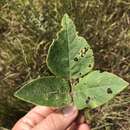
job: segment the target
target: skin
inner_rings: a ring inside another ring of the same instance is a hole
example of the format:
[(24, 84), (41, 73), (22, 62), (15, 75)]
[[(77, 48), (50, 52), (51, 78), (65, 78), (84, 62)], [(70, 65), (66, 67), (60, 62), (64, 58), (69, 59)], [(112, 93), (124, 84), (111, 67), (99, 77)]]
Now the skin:
[(78, 115), (78, 110), (74, 107), (70, 106), (61, 110), (60, 110), (53, 108), (42, 106), (37, 106), (30, 111), (16, 123), (12, 129), (13, 130), (90, 130), (89, 126), (85, 123), (83, 122), (85, 121), (79, 122), (81, 121), (76, 120)]

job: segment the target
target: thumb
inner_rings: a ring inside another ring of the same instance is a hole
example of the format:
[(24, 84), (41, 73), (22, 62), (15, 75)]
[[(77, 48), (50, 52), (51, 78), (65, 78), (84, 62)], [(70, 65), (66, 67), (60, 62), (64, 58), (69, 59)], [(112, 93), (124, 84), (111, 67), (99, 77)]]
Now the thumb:
[(74, 120), (78, 114), (78, 110), (74, 107), (70, 106), (66, 108), (64, 108), (62, 113), (51, 113), (47, 118), (42, 121), (36, 126), (31, 130), (65, 130)]

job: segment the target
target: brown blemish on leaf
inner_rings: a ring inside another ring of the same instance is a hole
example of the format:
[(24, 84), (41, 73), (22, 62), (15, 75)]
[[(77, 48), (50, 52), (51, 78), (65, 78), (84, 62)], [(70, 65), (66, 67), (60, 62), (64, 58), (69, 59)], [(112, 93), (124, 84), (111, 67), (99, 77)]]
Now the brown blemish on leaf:
[(91, 67), (91, 65), (90, 63), (88, 67)]
[(75, 56), (74, 61), (78, 61), (78, 58), (76, 57)]
[(113, 92), (111, 88), (108, 88), (107, 91), (108, 94), (112, 94)]
[(85, 48), (85, 52), (89, 51), (87, 50), (89, 49), (85, 47), (84, 50)]
[(89, 103), (91, 98), (89, 96), (86, 100), (86, 104), (88, 104)]

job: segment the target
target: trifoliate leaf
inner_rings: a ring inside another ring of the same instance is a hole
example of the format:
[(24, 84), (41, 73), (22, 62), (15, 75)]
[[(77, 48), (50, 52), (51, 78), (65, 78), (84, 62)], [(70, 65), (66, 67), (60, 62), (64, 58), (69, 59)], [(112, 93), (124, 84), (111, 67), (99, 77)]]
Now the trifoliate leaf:
[(80, 79), (78, 84), (74, 87), (73, 92), (73, 96), (74, 104), (80, 109), (87, 108), (85, 107), (91, 108), (95, 108), (107, 102), (120, 92), (125, 88), (128, 86), (128, 82), (125, 81), (119, 77), (111, 73), (107, 72), (100, 73), (100, 71), (95, 71), (91, 72), (86, 76), (85, 77)]
[(48, 54), (47, 63), (48, 67), (52, 73), (53, 73), (57, 76), (63, 77), (69, 79), (73, 79), (78, 78), (84, 75), (90, 71), (92, 70), (94, 63), (94, 59), (92, 50), (85, 39), (84, 38), (77, 35), (76, 29), (74, 24), (67, 14), (65, 14), (62, 20), (62, 28), (60, 32), (59, 32), (56, 40), (54, 40), (49, 50)]
[[(50, 70), (55, 76), (45, 77), (34, 80), (23, 87), (15, 93), (15, 97), (16, 96), (25, 101), (30, 102), (37, 105), (41, 105), (57, 107), (62, 107), (69, 104), (73, 101), (74, 105), (81, 109), (88, 107), (89, 108), (94, 108), (99, 106), (107, 102), (124, 89), (129, 84), (119, 77), (111, 73), (106, 72), (100, 73), (100, 71), (92, 71), (94, 63), (93, 51), (92, 50), (85, 39), (82, 37), (77, 35), (76, 29), (74, 24), (67, 14), (65, 14), (62, 20), (62, 28), (58, 34), (56, 39), (53, 42), (49, 49), (47, 59), (47, 65)], [(78, 80), (79, 78), (79, 82), (75, 87), (74, 85)]]
[(24, 86), (15, 93), (15, 96), (25, 101), (38, 105), (52, 106), (57, 107), (62, 107), (70, 103), (71, 101), (71, 97), (69, 95), (70, 90), (69, 87), (68, 82), (63, 79), (51, 76), (47, 77), (45, 77), (34, 80)]

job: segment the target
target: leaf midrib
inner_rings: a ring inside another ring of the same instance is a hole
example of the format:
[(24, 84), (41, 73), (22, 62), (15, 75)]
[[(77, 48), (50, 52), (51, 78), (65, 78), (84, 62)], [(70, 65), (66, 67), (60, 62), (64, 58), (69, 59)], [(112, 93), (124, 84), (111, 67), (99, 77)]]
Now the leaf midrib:
[(69, 81), (70, 79), (70, 61), (69, 50), (70, 52), (69, 47), (69, 43), (68, 30), (67, 18), (65, 16), (65, 21), (66, 33), (67, 44), (68, 56), (68, 64), (69, 68), (68, 66), (69, 72), (68, 77), (69, 75)]
[(77, 35), (75, 35), (72, 41), (69, 41), (68, 30), (67, 17), (65, 17), (65, 21), (66, 33), (67, 44), (68, 56), (68, 60), (69, 58), (68, 62), (69, 68), (68, 66), (69, 71), (69, 75), (67, 76), (69, 76), (69, 80), (71, 80), (71, 70), (70, 67), (71, 69), (70, 64), (70, 55), (69, 51), (70, 53), (70, 48), (69, 43), (74, 41)]

